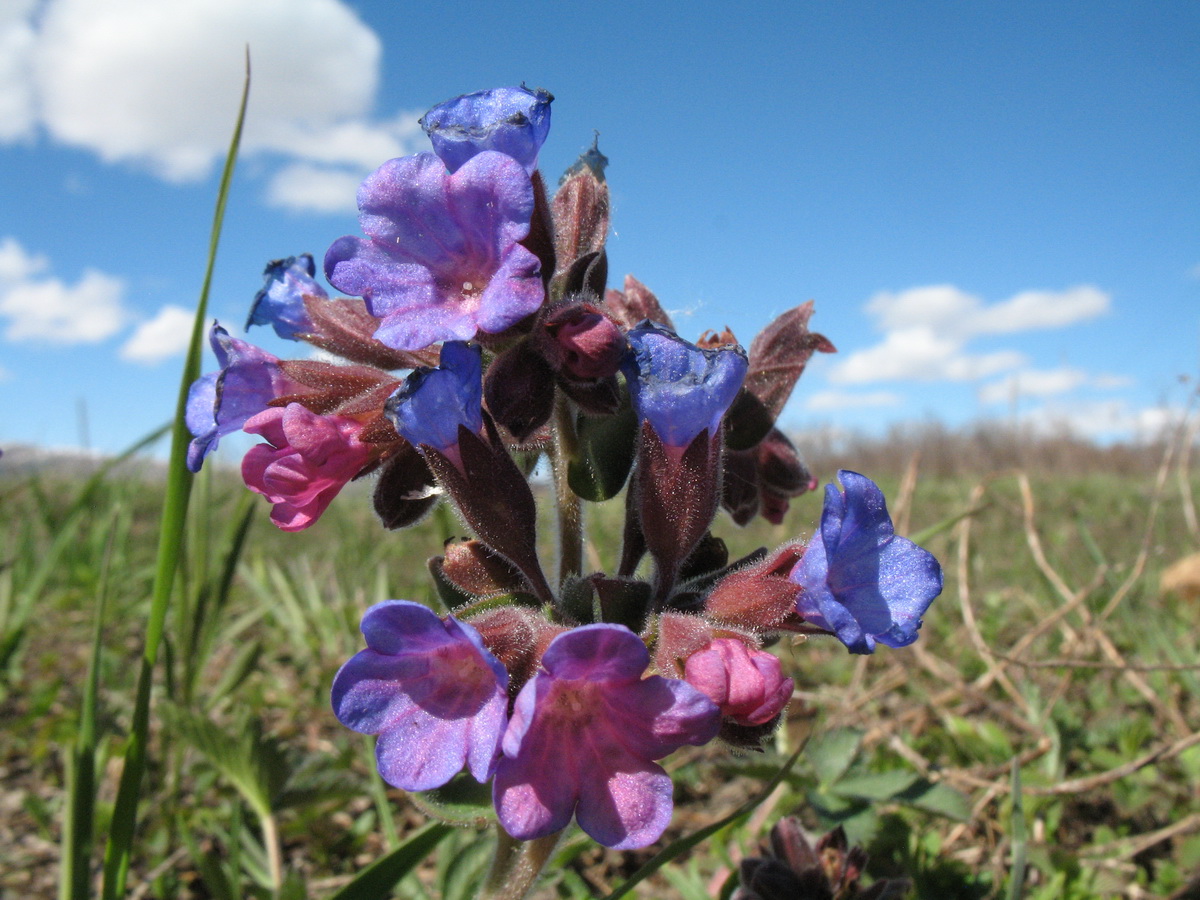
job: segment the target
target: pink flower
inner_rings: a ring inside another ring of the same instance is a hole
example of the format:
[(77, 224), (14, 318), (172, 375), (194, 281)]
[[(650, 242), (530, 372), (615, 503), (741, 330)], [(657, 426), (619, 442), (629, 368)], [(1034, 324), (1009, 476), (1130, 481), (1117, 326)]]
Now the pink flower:
[(243, 479), (251, 490), (265, 495), (274, 505), (270, 519), (284, 531), (299, 531), (311, 526), (321, 515), (338, 492), (372, 460), (375, 450), (357, 439), (363, 426), (351, 418), (317, 415), (298, 403), (291, 403), (286, 408), (272, 407), (250, 418), (242, 428), (246, 433), (262, 435), (269, 443), (256, 445), (245, 456), (242, 466)]
[(770, 653), (749, 647), (739, 639), (722, 638), (715, 640), (705, 649), (692, 655), (685, 663), (685, 679), (719, 706), (723, 715), (742, 725), (762, 725), (775, 718), (789, 702), (794, 685), (793, 680), (783, 676), (779, 659)]

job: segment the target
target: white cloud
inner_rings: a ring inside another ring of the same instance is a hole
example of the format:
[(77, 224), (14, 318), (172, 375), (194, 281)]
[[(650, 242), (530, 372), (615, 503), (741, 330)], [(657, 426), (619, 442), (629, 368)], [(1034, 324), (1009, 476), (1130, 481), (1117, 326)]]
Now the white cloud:
[(353, 212), (357, 211), (356, 194), (362, 176), (351, 171), (318, 167), (303, 163), (288, 165), (271, 178), (267, 191), (267, 200), (273, 206), (296, 211), (312, 211), (328, 213)]
[(1129, 386), (1133, 382), (1129, 377), (1111, 374), (1091, 375), (1083, 371), (1066, 367), (1054, 369), (1026, 369), (1009, 374), (1004, 378), (981, 387), (978, 394), (979, 400), (985, 404), (997, 404), (1035, 397), (1042, 398), (1069, 393), (1081, 387), (1089, 387), (1102, 390), (1113, 390)]
[(1099, 439), (1119, 438), (1125, 440), (1148, 441), (1164, 437), (1169, 430), (1181, 422), (1185, 413), (1183, 409), (1164, 406), (1135, 408), (1122, 400), (1107, 400), (1087, 403), (1073, 403), (1069, 405), (1047, 405), (1020, 416), (1020, 422), (1042, 433), (1053, 433), (1065, 431), (1088, 438)]
[(49, 267), (46, 258), (29, 255), (12, 237), (0, 241), (0, 317), (9, 320), (5, 335), (9, 341), (37, 340), (58, 344), (94, 343), (104, 340), (118, 331), (129, 318), (124, 303), (125, 283), (120, 279), (92, 269), (86, 269), (74, 286), (46, 274)]
[(1092, 286), (1083, 285), (1056, 292), (1040, 290), (1025, 291), (997, 304), (980, 309), (973, 323), (973, 334), (987, 335), (1010, 334), (1033, 330), (1057, 329), (1095, 318), (1108, 312), (1112, 301), (1109, 295)]
[(31, 75), (36, 35), (30, 20), (36, 0), (8, 0), (0, 6), (0, 141), (12, 141), (32, 137), (36, 120)]
[(1003, 351), (974, 355), (963, 352), (961, 341), (937, 334), (930, 327), (913, 327), (888, 333), (882, 343), (868, 349), (850, 353), (845, 359), (834, 365), (828, 378), (834, 384), (861, 384), (898, 380), (931, 381), (970, 381), (1023, 365), (1027, 361), (1024, 355), (1015, 351)]
[[(341, 0), (176, 0), (49, 0), (36, 18), (33, 0), (5, 0), (7, 12), (0, 14), (0, 142), (31, 137), (36, 121), (53, 140), (93, 151), (107, 162), (139, 165), (170, 181), (204, 178), (226, 151), (242, 87), (245, 49), (250, 47), (253, 75), (242, 152), (353, 170), (357, 180), (386, 159), (412, 152), (420, 131), (416, 113), (406, 111), (386, 120), (371, 115), (378, 87), (381, 41)], [(320, 186), (310, 190), (319, 210), (329, 208)]]
[(120, 348), (119, 355), (122, 359), (139, 363), (154, 364), (184, 352), (189, 345), (195, 313), (181, 307), (169, 305), (163, 307), (154, 318), (139, 324), (132, 335)]
[(893, 392), (883, 391), (878, 392), (856, 393), (832, 390), (816, 392), (807, 398), (804, 406), (810, 411), (833, 411), (851, 408), (878, 408), (897, 407), (903, 404), (903, 397)]
[(1026, 365), (1026, 355), (1017, 350), (1000, 350), (987, 353), (968, 353), (967, 345), (975, 338), (1065, 327), (1107, 313), (1112, 302), (1108, 294), (1092, 286), (1077, 286), (1061, 291), (1029, 290), (991, 305), (951, 284), (916, 287), (899, 292), (880, 292), (871, 297), (865, 307), (885, 335), (878, 345), (849, 353), (831, 368), (828, 379), (834, 384), (863, 384), (893, 380), (938, 381), (974, 381)]
[(1082, 285), (1059, 291), (1032, 290), (1021, 292), (1005, 300), (989, 305), (980, 298), (951, 285), (935, 285), (912, 288), (898, 293), (879, 292), (867, 302), (867, 311), (874, 316), (885, 331), (925, 326), (948, 338), (963, 340), (976, 336), (1010, 334), (1026, 331), (1060, 328), (1096, 317), (1109, 311), (1111, 300), (1110, 295), (1092, 286)]
[(982, 403), (987, 404), (1007, 403), (1015, 398), (1046, 397), (1066, 393), (1090, 382), (1089, 375), (1079, 370), (1067, 368), (1060, 368), (1051, 370), (1028, 369), (1012, 373), (1004, 378), (981, 387), (979, 391), (979, 398)]

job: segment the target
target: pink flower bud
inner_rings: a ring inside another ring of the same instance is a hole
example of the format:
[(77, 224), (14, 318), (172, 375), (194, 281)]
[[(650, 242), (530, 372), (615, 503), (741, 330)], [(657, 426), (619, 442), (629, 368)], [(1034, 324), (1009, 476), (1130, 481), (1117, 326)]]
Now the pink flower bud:
[(375, 458), (375, 449), (357, 439), (363, 426), (353, 419), (339, 416), (323, 416), (313, 413), (298, 403), (291, 403), (286, 408), (272, 407), (247, 420), (243, 430), (263, 437), (269, 442), (257, 445), (246, 454), (242, 466), (242, 477), (250, 489), (267, 497), (273, 505), (272, 520), (283, 531), (297, 531), (309, 527), (317, 520), (344, 485), (361, 472)]
[(749, 647), (740, 640), (722, 638), (713, 641), (708, 648), (692, 655), (685, 664), (685, 679), (720, 707), (723, 715), (743, 725), (761, 725), (776, 717), (788, 703), (794, 686), (793, 679), (783, 676), (779, 659), (767, 652)]

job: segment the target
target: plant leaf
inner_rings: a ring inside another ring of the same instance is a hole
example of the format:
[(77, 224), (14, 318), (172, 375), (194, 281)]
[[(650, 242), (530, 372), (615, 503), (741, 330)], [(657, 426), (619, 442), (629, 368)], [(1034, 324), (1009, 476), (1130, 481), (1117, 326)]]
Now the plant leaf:
[(428, 824), (416, 832), (395, 850), (378, 860), (358, 875), (355, 879), (327, 899), (329, 900), (384, 900), (392, 896), (392, 891), (400, 879), (417, 867), (434, 848), (455, 829), (446, 824), (434, 822)]

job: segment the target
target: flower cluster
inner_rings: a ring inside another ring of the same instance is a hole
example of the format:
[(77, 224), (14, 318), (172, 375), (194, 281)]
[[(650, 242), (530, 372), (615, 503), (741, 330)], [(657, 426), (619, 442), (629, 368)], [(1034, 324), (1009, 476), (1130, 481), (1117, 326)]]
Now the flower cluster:
[[(745, 350), (727, 330), (689, 342), (679, 335), (653, 293), (630, 276), (619, 291), (607, 287), (608, 190), (603, 155), (593, 146), (549, 194), (536, 164), (550, 125), (550, 94), (521, 87), (478, 92), (437, 105), (421, 121), (434, 150), (386, 162), (363, 183), (358, 195), (362, 236), (341, 237), (324, 254), (324, 274), (345, 297), (332, 297), (317, 284), (311, 255), (270, 263), (248, 321), (342, 358), (343, 363), (280, 359), (213, 326), (211, 340), (221, 368), (195, 382), (188, 401), (193, 472), (224, 436), (240, 431), (263, 438), (241, 464), (246, 485), (270, 500), (274, 524), (288, 531), (311, 527), (347, 481), (375, 472), (374, 507), (389, 530), (412, 525), (443, 499), (452, 504), (475, 537), (451, 542), (429, 565), (448, 615), (404, 599), (377, 604), (361, 620), (366, 645), (334, 677), (331, 703), (341, 723), (376, 736), (378, 768), (386, 782), (409, 791), (428, 791), (466, 777), (491, 787), (495, 816), (510, 836), (525, 841), (558, 833), (572, 821), (609, 848), (642, 848), (660, 838), (672, 815), (672, 781), (657, 762), (681, 747), (715, 740), (755, 748), (778, 725), (794, 689), (768, 645), (783, 633), (834, 636), (857, 654), (914, 642), (925, 610), (941, 589), (941, 569), (931, 554), (894, 533), (881, 491), (867, 477), (844, 470), (827, 490), (819, 527), (810, 540), (734, 561), (711, 529), (721, 507), (740, 525), (759, 515), (778, 524), (793, 500), (817, 484), (776, 420), (812, 353), (835, 349), (809, 326), (811, 302), (774, 320)], [(625, 490), (624, 543), (615, 573), (584, 571), (579, 505), (610, 499)], [(549, 459), (560, 515), (558, 572), (543, 569), (530, 473), (538, 456)]]

